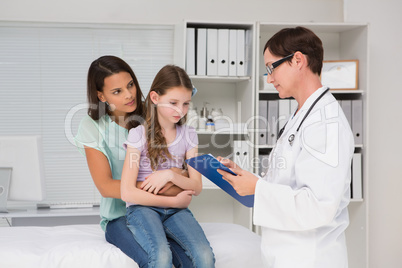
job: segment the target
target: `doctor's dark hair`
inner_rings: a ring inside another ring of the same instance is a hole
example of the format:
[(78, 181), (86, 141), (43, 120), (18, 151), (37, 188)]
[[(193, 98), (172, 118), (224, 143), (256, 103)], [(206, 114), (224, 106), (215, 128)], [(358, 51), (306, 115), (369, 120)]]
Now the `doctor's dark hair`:
[(121, 72), (126, 72), (130, 74), (136, 88), (136, 109), (131, 113), (127, 114), (126, 119), (131, 118), (135, 120), (130, 120), (127, 124), (127, 128), (130, 129), (139, 125), (141, 120), (144, 116), (143, 95), (136, 77), (132, 69), (125, 61), (118, 57), (106, 55), (94, 60), (89, 67), (87, 79), (87, 96), (89, 104), (88, 115), (94, 120), (98, 120), (105, 114), (110, 112), (106, 104), (100, 101), (98, 97), (98, 92), (103, 92), (104, 82), (105, 78)]
[[(183, 68), (173, 65), (166, 65), (156, 74), (145, 102), (146, 109), (145, 130), (147, 142), (148, 155), (147, 155), (150, 160), (152, 170), (157, 170), (159, 164), (164, 163), (168, 158), (173, 159), (168, 149), (166, 140), (162, 132), (162, 128), (159, 123), (157, 110), (157, 106), (152, 102), (150, 93), (153, 91), (162, 96), (168, 93), (170, 89), (177, 87), (183, 87), (192, 93), (193, 87), (191, 80)], [(186, 115), (180, 119), (177, 125), (183, 125), (186, 121)]]
[[(285, 28), (281, 30), (271, 37), (267, 42), (264, 48), (263, 53), (265, 53), (266, 49), (269, 49), (270, 53), (276, 56), (285, 57), (299, 51), (307, 56), (308, 62), (308, 66), (313, 73), (320, 75), (321, 73), (323, 61), (323, 56), (324, 54), (322, 42), (318, 36), (313, 32), (307, 28), (298, 26), (294, 28)], [(292, 61), (292, 57), (287, 60), (289, 63)]]

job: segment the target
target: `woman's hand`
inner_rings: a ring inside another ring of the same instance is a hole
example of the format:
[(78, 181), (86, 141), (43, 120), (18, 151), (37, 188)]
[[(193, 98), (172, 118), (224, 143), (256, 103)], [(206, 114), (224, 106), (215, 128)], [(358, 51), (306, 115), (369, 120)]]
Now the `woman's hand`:
[(225, 180), (229, 182), (235, 190), (240, 196), (251, 195), (255, 193), (256, 184), (258, 179), (255, 175), (249, 172), (242, 169), (229, 159), (225, 159), (221, 157), (217, 157), (218, 161), (219, 161), (226, 166), (232, 170), (238, 176), (235, 176), (225, 171), (218, 169), (218, 173), (222, 175)]
[(140, 188), (151, 193), (158, 194), (158, 193), (166, 184), (172, 180), (173, 176), (174, 176), (173, 171), (168, 169), (169, 170), (165, 170), (157, 171), (146, 177), (144, 181), (143, 181)]
[(195, 191), (191, 190), (184, 190), (175, 197), (175, 208), (187, 208), (189, 205), (192, 199), (192, 197), (195, 193)]

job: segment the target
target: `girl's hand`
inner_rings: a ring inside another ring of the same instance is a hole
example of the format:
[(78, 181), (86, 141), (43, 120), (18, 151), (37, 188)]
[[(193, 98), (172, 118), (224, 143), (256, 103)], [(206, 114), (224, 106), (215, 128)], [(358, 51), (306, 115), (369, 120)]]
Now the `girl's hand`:
[(151, 193), (158, 194), (158, 193), (166, 184), (172, 180), (173, 176), (174, 176), (173, 171), (169, 170), (160, 170), (162, 171), (157, 171), (146, 177), (144, 181), (141, 185), (141, 189), (142, 189)]
[(178, 208), (187, 208), (189, 205), (192, 199), (192, 195), (193, 195), (196, 193), (192, 190), (184, 190), (175, 197), (174, 196), (176, 205), (173, 207)]

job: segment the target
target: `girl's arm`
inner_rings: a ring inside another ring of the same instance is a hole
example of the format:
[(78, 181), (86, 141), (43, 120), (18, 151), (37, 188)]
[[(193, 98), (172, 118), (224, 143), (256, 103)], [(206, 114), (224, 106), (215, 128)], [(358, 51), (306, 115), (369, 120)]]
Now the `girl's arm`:
[[(107, 158), (103, 153), (98, 150), (85, 146), (85, 153), (89, 170), (95, 185), (102, 196), (106, 198), (114, 198), (121, 199), (120, 189), (121, 187), (121, 181), (113, 179), (111, 169), (108, 162)], [(183, 191), (178, 187), (174, 185), (161, 194), (168, 196), (174, 196)], [(174, 168), (173, 171), (181, 174), (182, 170)]]
[[(126, 156), (123, 167), (121, 182), (121, 196), (122, 200), (126, 202), (133, 203), (146, 206), (169, 207), (183, 208), (188, 206), (194, 193), (194, 191), (184, 191), (176, 196), (164, 196), (156, 195), (142, 190), (136, 187), (136, 182), (138, 174), (139, 169), (140, 157), (140, 152), (138, 149), (128, 146), (127, 147)], [(173, 173), (175, 172), (169, 170)]]
[[(171, 182), (182, 189), (187, 190), (193, 190), (196, 196), (201, 193), (202, 187), (202, 183), (201, 174), (194, 169), (192, 167), (188, 166), (189, 177), (186, 177), (180, 174), (175, 173), (170, 170), (166, 170), (158, 171), (148, 176), (141, 186), (143, 190), (157, 194), (159, 191), (166, 183)], [(198, 147), (195, 147), (186, 152), (186, 159), (188, 159), (196, 156), (198, 152)]]

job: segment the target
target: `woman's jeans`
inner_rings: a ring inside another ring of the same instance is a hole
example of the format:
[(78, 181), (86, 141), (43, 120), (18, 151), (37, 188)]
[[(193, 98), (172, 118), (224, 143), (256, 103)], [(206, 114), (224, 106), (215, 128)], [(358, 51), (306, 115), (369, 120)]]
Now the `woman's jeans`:
[(133, 205), (127, 208), (126, 218), (128, 227), (134, 235), (134, 237), (148, 255), (148, 268), (172, 268), (172, 253), (168, 243), (174, 241), (185, 250), (185, 252), (192, 261), (192, 265), (185, 267), (209, 268), (214, 267), (215, 259), (209, 243), (200, 225), (195, 219), (189, 209), (183, 209), (150, 207), (138, 205)]
[[(108, 222), (106, 229), (105, 237), (108, 242), (114, 245), (124, 252), (128, 256), (132, 259), (142, 268), (148, 268), (148, 255), (138, 243), (134, 238), (131, 232), (128, 228), (125, 216), (123, 216)], [(177, 244), (174, 240), (168, 239), (170, 245), (170, 249), (173, 254), (173, 263), (176, 268), (183, 268), (192, 267), (192, 262), (186, 254), (183, 248)]]

